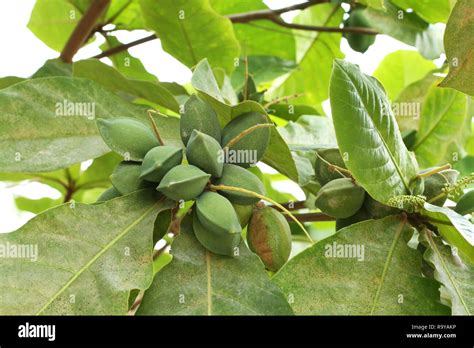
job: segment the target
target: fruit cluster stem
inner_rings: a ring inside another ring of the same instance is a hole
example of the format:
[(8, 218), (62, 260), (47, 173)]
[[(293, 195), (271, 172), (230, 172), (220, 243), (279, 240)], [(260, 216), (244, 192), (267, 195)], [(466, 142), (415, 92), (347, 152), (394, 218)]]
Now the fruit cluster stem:
[(220, 191), (224, 190), (238, 192), (247, 194), (263, 200), (267, 201), (276, 206), (284, 212), (300, 227), (307, 237), (311, 244), (315, 244), (309, 233), (305, 228), (301, 222), (289, 211), (283, 206), (270, 198), (252, 191), (237, 187), (230, 186), (224, 185), (216, 185), (210, 184), (209, 187), (211, 190)]

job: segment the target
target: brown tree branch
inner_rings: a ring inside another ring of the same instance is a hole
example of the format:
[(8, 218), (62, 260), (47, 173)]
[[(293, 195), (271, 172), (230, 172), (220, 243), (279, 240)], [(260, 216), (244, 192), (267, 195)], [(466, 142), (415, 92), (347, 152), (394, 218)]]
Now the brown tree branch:
[(293, 23), (288, 23), (279, 17), (275, 16), (275, 17), (267, 18), (276, 24), (277, 24), (283, 27), (300, 30), (313, 31), (321, 32), (344, 33), (351, 33), (369, 35), (376, 35), (379, 33), (371, 28), (359, 27), (342, 27), (344, 28), (334, 27), (316, 26), (308, 25)]
[(272, 18), (291, 11), (298, 10), (303, 10), (314, 5), (331, 2), (329, 0), (309, 0), (309, 1), (299, 4), (289, 6), (278, 9), (272, 10), (273, 9), (265, 10), (261, 10), (242, 13), (229, 15), (226, 17), (234, 23), (246, 23), (252, 21), (265, 19), (270, 20)]
[[(349, 27), (343, 28), (305, 25), (290, 23), (285, 22), (280, 16), (281, 14), (296, 10), (302, 10), (317, 4), (330, 2), (330, 0), (311, 0), (304, 3), (290, 6), (274, 10), (262, 10), (230, 15), (226, 16), (233, 23), (248, 23), (257, 20), (268, 20), (280, 26), (300, 30), (324, 32), (349, 33), (354, 33), (370, 35), (374, 35), (378, 33), (370, 28)], [(107, 50), (93, 57), (98, 59), (106, 57), (126, 50), (137, 45), (157, 39), (156, 33), (151, 35), (134, 41), (127, 44), (117, 46)]]
[(71, 63), (74, 56), (90, 36), (93, 31), (96, 27), (96, 22), (103, 14), (107, 8), (111, 0), (94, 0), (91, 4), (87, 11), (82, 17), (74, 30), (65, 46), (61, 52), (60, 59), (66, 63)]
[(152, 34), (148, 36), (134, 41), (133, 41), (129, 43), (110, 48), (97, 55), (92, 57), (92, 58), (96, 58), (98, 59), (110, 56), (124, 51), (129, 49), (130, 48), (141, 44), (150, 41), (154, 40), (158, 38), (155, 34)]

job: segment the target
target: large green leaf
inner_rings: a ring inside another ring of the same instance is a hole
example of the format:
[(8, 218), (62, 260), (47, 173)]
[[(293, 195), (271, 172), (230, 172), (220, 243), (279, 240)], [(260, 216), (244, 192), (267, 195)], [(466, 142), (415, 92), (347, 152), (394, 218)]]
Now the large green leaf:
[(474, 20), (471, 19), (474, 15), (474, 8), (471, 0), (458, 0), (450, 16), (448, 21), (444, 38), (444, 42), (447, 58), (450, 68), (449, 74), (441, 84), (442, 87), (449, 87), (454, 88), (469, 95), (474, 96), (474, 83), (472, 77), (474, 74)]
[(15, 204), (18, 209), (24, 211), (28, 211), (37, 214), (60, 204), (64, 202), (62, 198), (56, 199), (45, 197), (37, 199), (32, 199), (25, 197), (19, 196), (15, 198)]
[(72, 4), (63, 0), (37, 0), (33, 9), (28, 25), (28, 27), (33, 33), (37, 37), (53, 50), (61, 51), (66, 43), (83, 14)]
[[(257, 85), (267, 82), (271, 82), (278, 77), (292, 71), (296, 68), (296, 64), (292, 61), (286, 60), (273, 56), (265, 56), (262, 55), (258, 56), (248, 56), (247, 59), (248, 74), (251, 75)], [(243, 88), (245, 80), (245, 61), (241, 58), (239, 64), (232, 76), (232, 86), (237, 90)]]
[(453, 0), (391, 0), (394, 4), (406, 10), (410, 9), (414, 12), (419, 16), (428, 22), (433, 23), (437, 23), (439, 22), (446, 23), (452, 8), (451, 4), (453, 3)]
[(443, 284), (440, 294), (445, 295), (451, 306), (453, 315), (471, 315), (474, 311), (474, 269), (469, 265), (464, 264), (457, 256), (452, 253), (451, 247), (443, 243), (442, 239), (438, 237), (428, 230), (424, 230), (420, 236), (420, 241), (427, 248), (423, 258), (434, 266), (434, 275), (437, 280)]
[[(50, 77), (52, 78), (35, 79), (16, 84), (0, 91), (0, 125), (0, 172), (45, 172), (67, 167), (71, 164), (98, 157), (110, 151), (103, 141), (98, 133), (94, 118), (106, 118), (123, 116), (141, 118), (145, 118), (146, 114), (143, 108), (127, 102), (109, 92), (95, 82), (83, 79), (63, 77)], [(68, 107), (73, 106), (73, 110)]]
[(386, 11), (367, 8), (362, 12), (365, 19), (369, 25), (381, 33), (391, 36), (396, 39), (412, 46), (416, 46), (422, 55), (429, 59), (433, 59), (438, 58), (443, 51), (443, 45), (442, 41), (443, 33), (443, 28), (431, 25), (419, 17), (414, 13), (408, 13), (395, 6), (390, 2), (386, 0), (385, 3)]
[(116, 26), (116, 30), (122, 29), (127, 30), (144, 29), (145, 27), (140, 5), (139, 0), (115, 0), (111, 2), (106, 14), (107, 22), (110, 22)]
[(382, 10), (385, 8), (384, 5), (384, 0), (358, 0), (357, 2), (370, 7)]
[(460, 215), (449, 208), (439, 207), (425, 202), (424, 208), (421, 213), (424, 216), (436, 227), (443, 238), (453, 246), (457, 248), (458, 253), (464, 261), (474, 265), (474, 225), (468, 221), (465, 217)]
[(69, 77), (72, 76), (72, 68), (71, 64), (65, 63), (59, 59), (50, 59), (45, 62), (45, 64), (32, 75), (32, 78), (38, 78), (58, 76), (65, 76)]
[(341, 152), (348, 155), (346, 162), (347, 167), (356, 179), (373, 198), (381, 202), (387, 202), (391, 197), (411, 193), (411, 181), (416, 177), (418, 168), (415, 158), (405, 147), (396, 122), (383, 88), (377, 80), (362, 73), (357, 66), (344, 61), (336, 60), (334, 64), (330, 90), (332, 114), (338, 144)]
[(273, 278), (287, 296), (295, 314), (312, 315), (436, 315), (449, 313), (449, 308), (439, 304), (439, 285), (436, 281), (422, 277), (422, 257), (419, 252), (409, 247), (407, 243), (414, 231), (402, 216), (392, 216), (379, 220), (368, 220), (340, 230), (337, 234), (317, 243), (299, 254), (289, 261)]
[[(241, 45), (242, 49), (242, 53), (250, 56), (255, 55), (266, 55), (275, 56), (291, 60), (295, 60), (295, 52), (294, 35), (290, 29), (284, 28), (276, 24), (269, 21), (257, 21), (259, 22), (239, 23), (233, 23), (235, 34)], [(219, 13), (223, 15), (231, 15), (248, 12), (262, 10), (268, 10), (268, 6), (262, 1), (253, 1), (249, 0), (245, 1), (210, 0), (211, 6)]]
[(235, 36), (231, 22), (214, 11), (207, 0), (196, 0), (192, 1), (182, 0), (141, 0), (142, 11), (147, 25), (150, 29), (154, 30), (160, 38), (163, 49), (189, 67), (196, 65), (202, 58), (207, 58), (213, 67), (223, 67), (228, 74), (234, 69), (235, 59), (239, 57), (240, 51), (239, 44)]
[(412, 83), (404, 88), (399, 94), (394, 103), (392, 103), (392, 107), (401, 131), (412, 130), (418, 130), (422, 107), (431, 89), (436, 87), (441, 77), (435, 75), (434, 71), (427, 74), (422, 79)]
[[(344, 56), (339, 48), (341, 38), (341, 34), (336, 33), (306, 32), (304, 36), (295, 36), (297, 51), (296, 56), (298, 67), (291, 73), (277, 81), (274, 86), (269, 92), (269, 97), (290, 96), (296, 94), (303, 94), (302, 96), (292, 100), (292, 103), (299, 104), (305, 104), (316, 106), (328, 98), (328, 89), (330, 78), (332, 62), (334, 58), (341, 58)], [(295, 22), (299, 24), (305, 24), (325, 26), (338, 27), (342, 21), (343, 11), (339, 4), (322, 4), (307, 9), (303, 11), (295, 18)]]
[[(130, 54), (128, 50), (124, 50), (126, 51), (119, 52), (109, 56), (108, 58), (112, 61), (114, 67), (119, 71), (125, 76), (131, 79), (143, 80), (156, 82), (158, 81), (157, 77), (152, 74), (148, 72), (141, 61)], [(105, 38), (105, 42), (99, 47), (104, 51), (124, 44), (118, 40), (115, 36), (111, 35), (107, 35)]]
[(373, 76), (379, 80), (383, 84), (388, 96), (392, 100), (397, 99), (403, 89), (409, 85), (423, 78), (429, 71), (436, 69), (436, 65), (431, 61), (425, 59), (416, 51), (401, 50), (392, 53), (386, 56), (379, 65)]
[(172, 250), (173, 259), (171, 263), (158, 273), (152, 284), (145, 294), (137, 314), (142, 315), (266, 315), (271, 314), (284, 315), (293, 314), (279, 288), (269, 280), (262, 263), (255, 254), (251, 253), (243, 242), (239, 249), (239, 255), (235, 257), (221, 256), (213, 254), (205, 249), (194, 236), (192, 228), (192, 220), (189, 216), (182, 221), (180, 234), (173, 243)]
[(97, 60), (83, 60), (73, 64), (74, 77), (85, 78), (96, 81), (112, 91), (124, 94), (128, 94), (148, 100), (154, 103), (165, 107), (175, 112), (179, 112), (179, 104), (171, 92), (159, 82), (134, 80), (128, 79), (115, 69)]
[(451, 89), (442, 89), (435, 86), (430, 91), (423, 104), (418, 131), (413, 149), (416, 154), (421, 167), (425, 168), (436, 165), (444, 161), (448, 153), (449, 145), (457, 141), (461, 138), (466, 120), (466, 118), (470, 118), (468, 104), (468, 97), (458, 91)]
[(2, 89), (10, 86), (17, 83), (21, 82), (25, 80), (25, 78), (23, 78), (15, 76), (6, 76), (1, 78), (0, 79), (0, 89)]
[(323, 116), (303, 115), (295, 122), (289, 122), (283, 127), (279, 127), (278, 130), (283, 139), (291, 151), (298, 173), (298, 183), (302, 186), (306, 185), (314, 176), (314, 171), (315, 149), (322, 148), (337, 147), (333, 126), (329, 118)]
[[(76, 315), (91, 314), (123, 315), (127, 313), (129, 292), (133, 289), (145, 289), (151, 284), (153, 273), (152, 259), (153, 249), (152, 236), (154, 219), (160, 210), (170, 208), (172, 204), (157, 200), (154, 192), (142, 191), (98, 205), (66, 204), (42, 213), (15, 232), (0, 235), (0, 245), (8, 256), (0, 259), (0, 273), (2, 280), (2, 296), (0, 296), (0, 314)], [(12, 252), (22, 246), (31, 249), (33, 258), (14, 258)]]

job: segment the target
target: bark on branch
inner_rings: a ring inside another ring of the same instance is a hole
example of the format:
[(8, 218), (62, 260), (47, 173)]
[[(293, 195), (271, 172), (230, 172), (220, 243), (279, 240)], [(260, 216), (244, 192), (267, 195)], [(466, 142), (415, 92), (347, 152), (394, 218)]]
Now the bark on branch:
[(95, 28), (97, 21), (103, 14), (107, 8), (111, 0), (94, 0), (91, 4), (87, 11), (82, 17), (67, 42), (60, 55), (60, 59), (66, 63), (71, 63), (74, 56), (90, 36)]
[[(268, 20), (280, 26), (298, 30), (315, 31), (321, 32), (352, 33), (371, 35), (375, 35), (378, 33), (371, 28), (348, 27), (344, 28), (304, 25), (285, 22), (280, 16), (281, 14), (296, 10), (302, 10), (317, 4), (330, 2), (330, 0), (313, 0), (307, 2), (278, 9), (272, 10), (262, 10), (230, 15), (226, 17), (233, 23), (247, 23), (258, 20)], [(126, 44), (117, 46), (107, 50), (91, 58), (103, 58), (126, 50), (137, 45), (159, 38), (154, 34), (151, 35)]]

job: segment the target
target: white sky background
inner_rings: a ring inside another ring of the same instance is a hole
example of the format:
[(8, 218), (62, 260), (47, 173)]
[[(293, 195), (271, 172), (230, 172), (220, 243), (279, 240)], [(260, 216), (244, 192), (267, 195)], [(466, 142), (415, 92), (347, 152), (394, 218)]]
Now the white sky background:
[[(7, 33), (0, 36), (0, 46), (2, 50), (0, 57), (0, 77), (12, 75), (23, 77), (29, 77), (49, 59), (58, 58), (58, 52), (49, 48), (33, 35), (26, 26), (35, 0), (1, 0), (0, 5), (0, 33)], [(7, 187), (5, 183), (0, 183), (0, 232), (14, 231), (35, 215), (17, 210), (14, 201), (14, 196), (19, 195), (37, 199), (46, 196), (54, 198), (59, 197), (59, 193), (45, 185), (34, 183), (21, 184), (15, 187)], [(173, 81), (181, 84), (189, 82), (191, 75), (190, 70), (161, 49), (160, 40), (155, 40), (133, 48), (128, 51), (136, 57), (141, 59), (148, 71), (156, 75), (162, 81)], [(378, 35), (376, 41), (365, 54), (352, 51), (344, 39), (341, 46), (347, 60), (360, 65), (363, 72), (370, 74), (375, 70), (382, 59), (389, 53), (402, 49), (415, 49), (387, 36)], [(100, 53), (99, 46), (104, 40), (101, 38), (84, 48), (76, 55), (76, 59), (84, 59)], [(122, 31), (117, 35), (121, 42), (129, 42), (146, 36), (145, 31), (126, 32)], [(277, 185), (278, 189), (293, 193), (299, 199), (304, 197), (298, 186), (291, 182), (284, 182), (283, 186)], [(267, 0), (266, 3), (272, 8), (278, 8), (305, 1), (279, 0)], [(284, 20), (290, 20), (297, 12), (284, 14)], [(325, 107), (329, 107), (326, 102)]]

